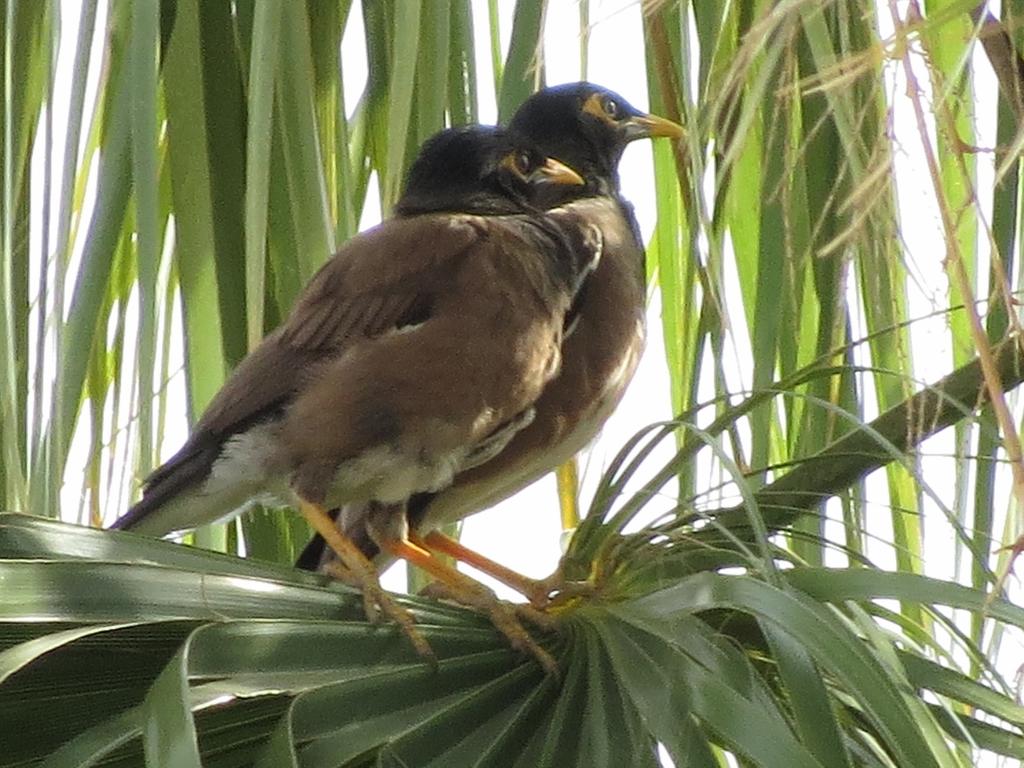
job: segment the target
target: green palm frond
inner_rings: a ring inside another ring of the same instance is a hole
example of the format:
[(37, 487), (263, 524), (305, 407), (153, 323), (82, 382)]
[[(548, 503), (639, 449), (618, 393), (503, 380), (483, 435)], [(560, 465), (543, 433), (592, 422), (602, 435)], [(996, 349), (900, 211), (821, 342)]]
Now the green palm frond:
[[(1010, 757), (1024, 755), (1024, 712), (992, 669), (984, 682), (932, 660), (920, 626), (882, 629), (894, 616), (876, 601), (898, 599), (942, 618), (941, 609), (969, 610), (1007, 627), (1024, 628), (1024, 610), (972, 588), (921, 576), (864, 568), (839, 570), (800, 565), (772, 571), (762, 559), (711, 546), (694, 537), (663, 535), (642, 543), (619, 538), (620, 559), (596, 595), (562, 608), (560, 631), (541, 639), (560, 660), (562, 679), (545, 676), (532, 660), (516, 656), (481, 616), (429, 600), (406, 598), (439, 659), (435, 666), (419, 658), (395, 627), (365, 624), (358, 594), (313, 575), (125, 534), (93, 531), (20, 515), (0, 518), (0, 682), (0, 708), (7, 726), (6, 765), (86, 766), (140, 764), (144, 752), (149, 765), (658, 765), (658, 744), (680, 765), (716, 765), (726, 751), (758, 765), (969, 765), (959, 747), (974, 743)], [(963, 636), (960, 650), (979, 662), (985, 654)]]

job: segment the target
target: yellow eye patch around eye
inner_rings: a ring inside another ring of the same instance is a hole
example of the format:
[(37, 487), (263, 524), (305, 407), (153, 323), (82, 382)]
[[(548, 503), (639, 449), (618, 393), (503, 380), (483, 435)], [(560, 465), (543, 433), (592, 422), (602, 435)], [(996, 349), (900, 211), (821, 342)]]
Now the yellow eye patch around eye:
[(599, 93), (595, 93), (586, 99), (582, 107), (582, 111), (593, 115), (610, 124), (616, 124), (616, 121), (608, 115), (604, 108), (602, 101), (602, 95)]

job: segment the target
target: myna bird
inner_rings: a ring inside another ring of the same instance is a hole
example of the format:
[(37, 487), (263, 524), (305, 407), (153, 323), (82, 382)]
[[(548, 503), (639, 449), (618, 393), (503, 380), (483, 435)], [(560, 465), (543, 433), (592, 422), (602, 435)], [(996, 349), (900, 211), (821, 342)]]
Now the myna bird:
[[(645, 254), (631, 206), (620, 194), (617, 166), (628, 142), (653, 137), (681, 138), (684, 129), (673, 122), (641, 112), (616, 93), (584, 81), (543, 89), (526, 100), (514, 115), (508, 129), (583, 175), (585, 186), (540, 189), (536, 202), (542, 207), (579, 216), (599, 229), (604, 244), (597, 270), (587, 278), (572, 310), (572, 332), (566, 335), (562, 348), (562, 367), (534, 405), (534, 417), (494, 459), (458, 474), (453, 484), (434, 493), (417, 495), (408, 504), (409, 524), (421, 545), (470, 563), (522, 592), (537, 604), (544, 604), (550, 591), (558, 586), (558, 576), (542, 582), (531, 581), (467, 549), (436, 531), (438, 527), (463, 518), (503, 500), (564, 463), (589, 444), (619, 402), (636, 369), (644, 345), (645, 325)], [(337, 517), (338, 528), (350, 534), (379, 565), (390, 558), (360, 531), (365, 512), (357, 505), (347, 505)], [(299, 557), (299, 567), (315, 568), (330, 556), (316, 538)]]
[(406, 541), (404, 502), (415, 494), (442, 490), (460, 470), (491, 458), (532, 418), (534, 401), (558, 370), (563, 329), (579, 285), (597, 262), (601, 247), (599, 232), (587, 222), (540, 213), (529, 201), (549, 186), (582, 186), (583, 180), (565, 165), (549, 159), (503, 130), (478, 127), (447, 130), (426, 143), (412, 169), (395, 217), (351, 239), (310, 281), (287, 320), (242, 361), (205, 411), (184, 447), (145, 481), (143, 498), (112, 527), (158, 536), (220, 520), (252, 499), (269, 496), (296, 507), (326, 539), (364, 594), (371, 615), (377, 606), (400, 623), (427, 650), (411, 629), (411, 618), (381, 590), (373, 567), (351, 541), (336, 531), (324, 509), (355, 501), (368, 510), (364, 525), (382, 551), (412, 560), (448, 584), (450, 591), (490, 611), (501, 629), (516, 631), (510, 616), (490, 604), (470, 580)]

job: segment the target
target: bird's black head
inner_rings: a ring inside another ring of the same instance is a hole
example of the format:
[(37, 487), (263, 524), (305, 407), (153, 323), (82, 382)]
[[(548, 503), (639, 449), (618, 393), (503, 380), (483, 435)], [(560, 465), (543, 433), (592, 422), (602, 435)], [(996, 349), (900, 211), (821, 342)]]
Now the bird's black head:
[(570, 168), (545, 156), (525, 139), (514, 139), (510, 132), (499, 128), (478, 125), (443, 130), (425, 142), (409, 173), (405, 190), (395, 209), (400, 216), (436, 212), (454, 212), (484, 214), (520, 213), (533, 210), (533, 200), (538, 190), (549, 186), (582, 185), (584, 180)]
[(659, 137), (680, 138), (683, 134), (682, 127), (668, 120), (641, 112), (616, 93), (588, 82), (579, 82), (546, 88), (532, 95), (519, 107), (509, 124), (509, 129), (517, 136), (536, 145), (540, 151), (569, 165), (583, 175), (587, 184), (587, 192), (593, 194), (608, 194), (618, 190), (617, 165), (627, 144), (637, 139)]

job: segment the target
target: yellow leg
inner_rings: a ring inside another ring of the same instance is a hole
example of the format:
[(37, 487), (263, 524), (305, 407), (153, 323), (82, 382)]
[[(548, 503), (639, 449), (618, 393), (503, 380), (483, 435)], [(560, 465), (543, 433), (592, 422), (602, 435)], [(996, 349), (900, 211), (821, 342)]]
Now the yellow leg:
[(550, 591), (545, 583), (528, 577), (485, 556), (442, 534), (434, 529), (422, 539), (411, 535), (410, 540), (424, 549), (434, 552), (440, 552), (472, 566), (526, 597), (533, 606), (542, 607), (547, 604)]
[(302, 500), (299, 505), (299, 511), (338, 556), (346, 570), (346, 582), (358, 587), (362, 592), (367, 618), (374, 622), (380, 612), (396, 622), (421, 656), (434, 660), (433, 651), (420, 632), (416, 629), (414, 619), (410, 612), (396, 602), (381, 586), (374, 566), (362, 553), (358, 547), (340, 532), (322, 507)]
[(410, 541), (426, 550), (443, 553), (458, 561), (466, 563), (489, 575), (528, 598), (533, 607), (542, 608), (549, 604), (551, 591), (557, 591), (561, 584), (560, 575), (557, 571), (552, 577), (541, 580), (532, 579), (508, 568), (465, 546), (459, 542), (437, 531), (433, 531), (422, 538), (410, 534)]
[(516, 606), (497, 599), (491, 590), (450, 566), (426, 549), (411, 541), (398, 540), (378, 542), (384, 549), (429, 573), (442, 585), (449, 596), (458, 602), (488, 614), (497, 629), (506, 636), (512, 646), (518, 650), (532, 654), (547, 672), (554, 675), (558, 675), (558, 666), (553, 657), (537, 643), (519, 621), (523, 618), (547, 628), (554, 627), (554, 620), (546, 614), (527, 606)]

